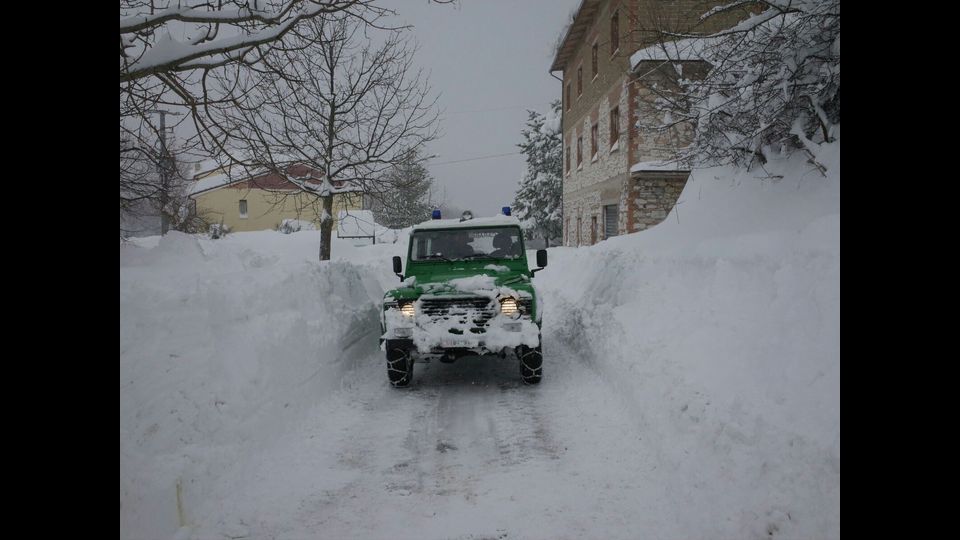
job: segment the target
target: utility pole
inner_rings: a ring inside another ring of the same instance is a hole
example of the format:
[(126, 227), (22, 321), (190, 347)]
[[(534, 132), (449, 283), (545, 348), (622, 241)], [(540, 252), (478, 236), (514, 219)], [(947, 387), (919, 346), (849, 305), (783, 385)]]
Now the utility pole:
[(169, 189), (170, 158), (166, 143), (166, 133), (165, 116), (168, 114), (181, 117), (182, 113), (173, 112), (160, 109), (155, 109), (146, 112), (154, 112), (160, 114), (160, 138), (161, 148), (160, 157), (158, 163), (158, 170), (161, 180), (160, 206), (161, 228), (161, 235), (165, 235), (169, 229), (169, 217), (167, 213), (167, 205), (169, 201), (168, 189)]

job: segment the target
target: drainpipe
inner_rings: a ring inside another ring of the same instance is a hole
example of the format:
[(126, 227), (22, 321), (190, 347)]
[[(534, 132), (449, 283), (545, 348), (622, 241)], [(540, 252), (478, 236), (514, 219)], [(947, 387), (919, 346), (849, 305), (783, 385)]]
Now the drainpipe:
[[(549, 74), (556, 79), (561, 82), (561, 135), (562, 147), (561, 151), (563, 152), (566, 147), (563, 143), (564, 135), (564, 122), (566, 106), (563, 100), (564, 94), (563, 79), (556, 76), (551, 70)], [(567, 220), (562, 216), (563, 208), (563, 190), (561, 187), (561, 238), (565, 237), (565, 231), (563, 231), (563, 227)], [(547, 247), (549, 247), (549, 239), (547, 239)], [(561, 176), (561, 184), (563, 181), (563, 176)], [(561, 247), (563, 244), (563, 240), (561, 240)], [(566, 172), (562, 169), (562, 174)], [(561, 164), (562, 168), (563, 164)]]

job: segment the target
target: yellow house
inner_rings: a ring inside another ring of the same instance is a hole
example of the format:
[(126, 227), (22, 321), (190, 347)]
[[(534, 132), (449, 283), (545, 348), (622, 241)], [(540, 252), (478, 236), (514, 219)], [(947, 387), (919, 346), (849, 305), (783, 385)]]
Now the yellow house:
[[(242, 177), (231, 177), (227, 171), (221, 169), (195, 175), (189, 195), (194, 202), (196, 213), (210, 223), (221, 223), (234, 232), (276, 229), (286, 218), (311, 222), (319, 229), (320, 221), (323, 212), (322, 201), (318, 196), (305, 192), (288, 180), (275, 173), (265, 172)], [(336, 218), (342, 210), (360, 210), (363, 206), (363, 197), (361, 192), (346, 192), (334, 194), (332, 217), (337, 228)], [(319, 186), (323, 174), (303, 165), (294, 165), (288, 171), (289, 175), (299, 178), (310, 177), (305, 183)], [(341, 188), (343, 183), (333, 182), (335, 188)]]

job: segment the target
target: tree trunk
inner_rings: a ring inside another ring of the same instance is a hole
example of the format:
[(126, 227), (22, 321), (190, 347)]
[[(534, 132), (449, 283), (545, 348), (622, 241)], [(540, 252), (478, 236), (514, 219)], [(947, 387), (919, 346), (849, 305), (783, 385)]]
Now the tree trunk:
[(332, 219), (333, 194), (322, 197), (323, 209), (323, 215), (320, 228), (321, 238), (319, 256), (319, 261), (325, 261), (330, 259), (331, 249), (332, 233), (333, 217)]

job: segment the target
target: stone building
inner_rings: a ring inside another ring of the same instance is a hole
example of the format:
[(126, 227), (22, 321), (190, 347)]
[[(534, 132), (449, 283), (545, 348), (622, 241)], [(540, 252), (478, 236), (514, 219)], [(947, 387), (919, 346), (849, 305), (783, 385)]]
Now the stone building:
[(563, 185), (563, 241), (566, 246), (590, 245), (611, 236), (644, 230), (664, 220), (677, 201), (689, 175), (688, 171), (663, 163), (675, 149), (690, 144), (692, 127), (680, 125), (667, 132), (638, 129), (638, 119), (651, 120), (654, 85), (674, 85), (680, 71), (688, 78), (704, 73), (708, 66), (682, 50), (663, 46), (663, 31), (680, 34), (709, 34), (730, 26), (749, 15), (745, 9), (730, 10), (714, 9), (726, 2), (692, 0), (582, 0), (578, 10), (558, 47), (550, 72), (562, 72), (564, 176)]

